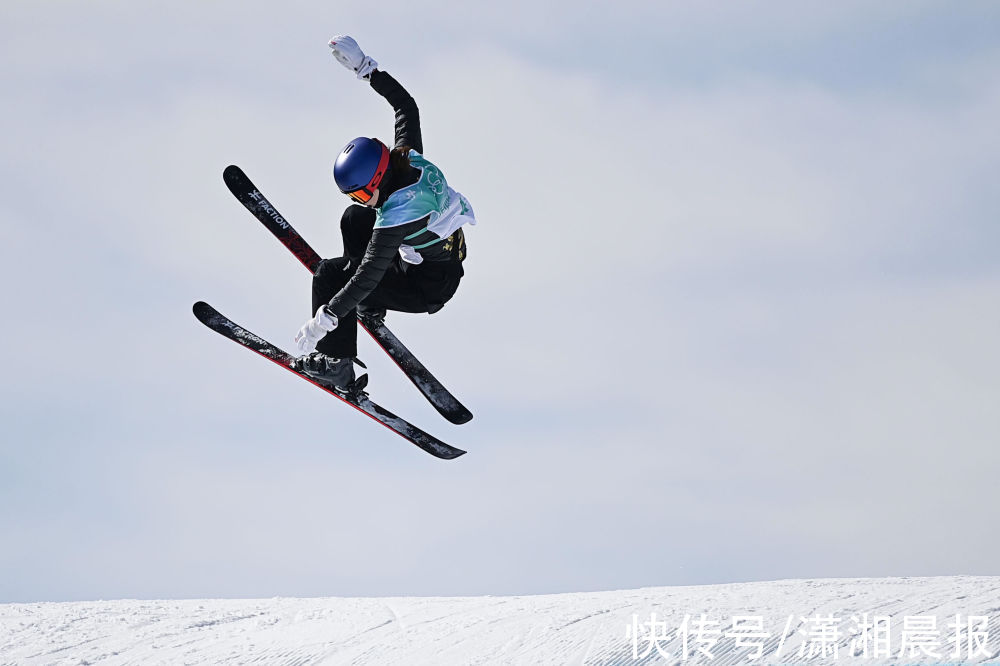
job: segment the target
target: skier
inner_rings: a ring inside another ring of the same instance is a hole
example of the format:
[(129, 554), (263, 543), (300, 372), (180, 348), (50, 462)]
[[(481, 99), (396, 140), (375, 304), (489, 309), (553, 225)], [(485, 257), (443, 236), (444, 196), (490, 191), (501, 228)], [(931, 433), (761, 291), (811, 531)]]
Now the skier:
[(347, 144), (336, 160), (332, 173), (339, 190), (358, 203), (349, 206), (340, 218), (345, 256), (323, 260), (315, 271), (312, 284), (312, 316), (294, 337), (300, 356), (292, 364), (301, 371), (346, 395), (363, 390), (368, 376), (355, 377), (354, 365), (357, 354), (357, 316), (380, 320), (388, 310), (415, 313), (436, 313), (454, 294), (462, 277), (466, 248), (462, 225), (475, 223), (474, 213), (467, 199), (449, 186), (441, 171), (424, 157), (417, 104), (402, 86), (361, 50), (354, 38), (341, 34), (328, 41), (334, 57), (386, 99), (395, 110), (395, 138), (392, 150), (376, 138), (358, 137)]

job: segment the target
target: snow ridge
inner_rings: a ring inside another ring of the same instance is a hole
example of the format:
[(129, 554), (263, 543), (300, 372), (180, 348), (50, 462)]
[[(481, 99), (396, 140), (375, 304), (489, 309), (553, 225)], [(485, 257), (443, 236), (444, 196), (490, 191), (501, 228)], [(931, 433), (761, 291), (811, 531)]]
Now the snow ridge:
[[(142, 601), (0, 604), (0, 664), (567, 664), (606, 665), (688, 663), (729, 665), (758, 663), (881, 664), (1000, 663), (1000, 576), (917, 578), (800, 580), (533, 596), (438, 598), (343, 598), (238, 600)], [(858, 629), (868, 620), (881, 617), (884, 643), (862, 642)], [(748, 618), (738, 629), (733, 617)]]

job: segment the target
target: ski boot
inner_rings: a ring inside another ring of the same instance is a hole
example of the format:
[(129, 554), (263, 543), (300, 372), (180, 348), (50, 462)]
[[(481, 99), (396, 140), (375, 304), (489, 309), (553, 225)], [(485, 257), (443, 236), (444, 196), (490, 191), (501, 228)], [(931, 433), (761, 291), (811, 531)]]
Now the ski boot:
[(320, 384), (335, 391), (339, 394), (346, 397), (357, 397), (363, 394), (363, 390), (367, 384), (368, 375), (364, 374), (356, 378), (354, 367), (355, 362), (365, 368), (364, 364), (355, 358), (335, 358), (319, 352), (313, 353), (294, 359), (291, 364), (293, 368), (300, 371)]

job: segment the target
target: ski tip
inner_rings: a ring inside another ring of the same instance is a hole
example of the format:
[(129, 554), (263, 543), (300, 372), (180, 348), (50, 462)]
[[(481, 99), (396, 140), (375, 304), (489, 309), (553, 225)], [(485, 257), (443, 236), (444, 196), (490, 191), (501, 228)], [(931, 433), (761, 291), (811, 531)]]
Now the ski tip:
[(210, 305), (203, 301), (197, 301), (192, 308), (194, 314), (200, 321), (205, 322), (212, 315), (216, 312)]
[(227, 186), (232, 186), (239, 181), (246, 178), (241, 168), (235, 165), (228, 165), (223, 172), (223, 178)]

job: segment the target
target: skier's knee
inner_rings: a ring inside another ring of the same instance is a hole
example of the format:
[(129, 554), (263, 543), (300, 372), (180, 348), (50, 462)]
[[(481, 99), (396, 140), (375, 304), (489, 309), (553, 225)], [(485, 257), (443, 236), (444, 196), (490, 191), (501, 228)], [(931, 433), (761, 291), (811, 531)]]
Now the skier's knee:
[(355, 204), (345, 209), (341, 218), (341, 228), (347, 230), (354, 230), (360, 228), (370, 228), (374, 225), (375, 212), (373, 208), (361, 205)]
[(343, 275), (349, 268), (349, 257), (336, 257), (321, 260), (317, 266), (313, 279), (314, 283), (347, 282)]

